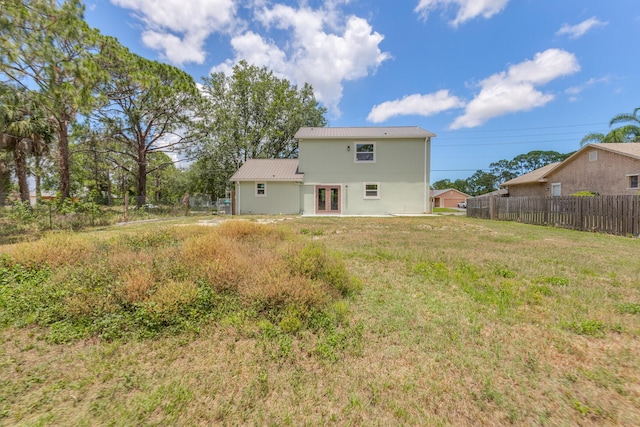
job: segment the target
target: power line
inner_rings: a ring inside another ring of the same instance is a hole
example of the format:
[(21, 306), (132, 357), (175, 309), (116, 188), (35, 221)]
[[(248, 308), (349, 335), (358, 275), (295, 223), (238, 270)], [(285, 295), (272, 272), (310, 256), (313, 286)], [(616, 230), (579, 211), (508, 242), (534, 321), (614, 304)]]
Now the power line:
[(574, 124), (570, 125), (548, 126), (537, 127), (519, 128), (494, 129), (492, 130), (475, 130), (457, 131), (459, 130), (452, 131), (448, 131), (438, 132), (438, 135), (450, 133), (479, 133), (502, 132), (518, 131), (529, 130), (554, 129), (559, 128), (565, 128), (587, 126), (599, 126), (604, 125), (609, 126), (609, 122), (603, 122), (599, 123)]
[(463, 139), (466, 140), (476, 139), (499, 138), (525, 138), (545, 136), (570, 135), (576, 134), (580, 135), (584, 135), (584, 131), (575, 131), (573, 132), (568, 132), (548, 133), (538, 134), (516, 135), (497, 135), (488, 137), (486, 136), (461, 137), (457, 138), (442, 138), (447, 141)]
[(576, 143), (576, 140), (568, 140), (562, 139), (560, 140), (541, 140), (531, 141), (509, 142), (504, 142), (482, 143), (456, 144), (433, 144), (432, 147), (446, 148), (451, 147), (474, 146), (479, 146), (502, 145), (518, 145), (533, 144), (546, 143), (559, 142)]

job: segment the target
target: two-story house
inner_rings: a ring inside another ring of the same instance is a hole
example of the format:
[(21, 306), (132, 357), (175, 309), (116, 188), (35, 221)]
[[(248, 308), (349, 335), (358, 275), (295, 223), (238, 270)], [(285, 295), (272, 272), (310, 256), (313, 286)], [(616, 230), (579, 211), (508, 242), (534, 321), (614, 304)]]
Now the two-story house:
[(431, 138), (436, 135), (418, 127), (388, 127), (312, 128), (307, 127), (299, 129), (295, 136), (299, 145), (298, 159), (250, 159), (232, 176), (231, 181), (235, 183), (235, 211), (240, 214), (258, 214), (353, 215), (412, 214), (427, 213), (431, 211), (429, 199), (430, 154)]

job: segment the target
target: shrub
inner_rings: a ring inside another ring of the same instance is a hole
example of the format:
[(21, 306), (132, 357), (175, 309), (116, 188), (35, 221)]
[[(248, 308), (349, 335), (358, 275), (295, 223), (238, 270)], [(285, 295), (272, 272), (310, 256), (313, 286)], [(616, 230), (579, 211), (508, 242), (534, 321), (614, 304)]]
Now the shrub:
[(352, 294), (360, 290), (361, 286), (361, 282), (351, 277), (348, 273), (342, 260), (329, 254), (322, 244), (316, 243), (312, 243), (305, 245), (302, 249), (294, 246), (290, 252), (289, 257), (289, 263), (290, 269), (293, 274), (311, 278), (311, 279), (324, 281), (345, 296)]

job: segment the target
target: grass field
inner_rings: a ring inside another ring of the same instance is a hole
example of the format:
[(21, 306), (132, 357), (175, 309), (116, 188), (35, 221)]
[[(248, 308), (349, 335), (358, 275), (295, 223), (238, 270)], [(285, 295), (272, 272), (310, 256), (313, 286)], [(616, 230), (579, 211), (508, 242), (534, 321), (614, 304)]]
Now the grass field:
[[(1, 246), (0, 281), (0, 425), (427, 425), (640, 425), (640, 241), (635, 239), (451, 216), (415, 218), (283, 218), (252, 231), (269, 236), (266, 241), (237, 240), (244, 226), (213, 235), (213, 227), (186, 225), (178, 221), (112, 227), (75, 234), (57, 234), (36, 242)], [(219, 248), (235, 251), (224, 283), (213, 280), (206, 260), (216, 256), (204, 243), (213, 240)], [(15, 291), (23, 281), (37, 304)], [(304, 282), (301, 271), (313, 278)], [(283, 258), (267, 258), (273, 252)]]

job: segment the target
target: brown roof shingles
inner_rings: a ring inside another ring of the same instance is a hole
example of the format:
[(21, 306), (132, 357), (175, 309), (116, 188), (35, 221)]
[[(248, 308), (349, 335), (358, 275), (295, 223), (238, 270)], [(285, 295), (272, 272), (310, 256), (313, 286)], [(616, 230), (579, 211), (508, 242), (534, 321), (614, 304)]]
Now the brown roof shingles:
[(501, 184), (501, 186), (517, 185), (541, 182), (541, 181), (549, 171), (553, 169), (560, 164), (560, 162), (556, 162), (547, 165), (528, 173), (523, 175), (507, 181)]

